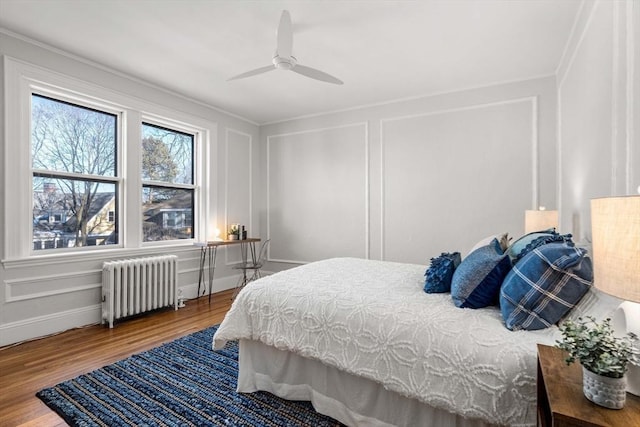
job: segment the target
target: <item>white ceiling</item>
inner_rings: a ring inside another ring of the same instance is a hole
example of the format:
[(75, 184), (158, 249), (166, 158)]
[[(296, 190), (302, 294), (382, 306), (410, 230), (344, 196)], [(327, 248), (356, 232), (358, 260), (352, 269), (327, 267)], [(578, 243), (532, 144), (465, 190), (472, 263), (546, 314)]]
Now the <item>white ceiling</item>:
[[(207, 0), (0, 0), (0, 27), (118, 70), (261, 124), (302, 116), (407, 98), (553, 74), (559, 63), (582, 0), (424, 0), (420, 1), (362, 0), (253, 1)], [(275, 71), (241, 80), (227, 81), (229, 77), (270, 63), (276, 44), (276, 29), (283, 9), (290, 10), (294, 35), (293, 53), (301, 64), (320, 69), (343, 80), (342, 86), (323, 83), (288, 71)]]

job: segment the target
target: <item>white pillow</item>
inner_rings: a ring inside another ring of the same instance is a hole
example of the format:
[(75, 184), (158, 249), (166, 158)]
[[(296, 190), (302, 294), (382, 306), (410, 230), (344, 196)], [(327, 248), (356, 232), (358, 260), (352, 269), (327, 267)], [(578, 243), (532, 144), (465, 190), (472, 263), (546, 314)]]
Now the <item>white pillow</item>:
[(490, 244), (494, 238), (499, 240), (498, 241), (500, 242), (502, 237), (508, 233), (500, 233), (498, 234), (489, 236), (485, 238), (484, 238), (475, 244), (469, 252), (469, 254), (481, 247), (482, 247), (486, 246)]

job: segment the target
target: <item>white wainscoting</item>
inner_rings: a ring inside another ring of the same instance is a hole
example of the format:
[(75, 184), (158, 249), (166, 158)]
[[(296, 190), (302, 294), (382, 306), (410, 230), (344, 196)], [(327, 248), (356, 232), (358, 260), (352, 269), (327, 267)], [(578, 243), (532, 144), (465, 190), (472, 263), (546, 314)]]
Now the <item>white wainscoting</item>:
[(369, 183), (369, 160), (368, 125), (365, 121), (343, 125), (267, 136), (267, 236), (272, 239), (269, 252), (269, 261), (292, 263), (303, 263), (338, 256), (369, 257)]
[[(80, 271), (69, 273), (32, 277), (23, 277), (19, 279), (5, 280), (5, 303), (56, 296), (62, 294), (73, 293), (101, 287), (101, 270), (90, 270), (88, 271)], [(63, 279), (65, 284), (59, 288), (52, 287), (51, 284)]]
[[(0, 325), (0, 346), (57, 332), (84, 325), (99, 323), (101, 318), (101, 305), (96, 303), (100, 301), (102, 292), (102, 263), (91, 260), (84, 263), (77, 263), (78, 270), (69, 270), (65, 265), (37, 267), (26, 269), (15, 268), (10, 271), (15, 277), (2, 280), (4, 302), (2, 316), (6, 316), (15, 320)], [(178, 284), (183, 296), (188, 299), (197, 297), (200, 254), (195, 248), (179, 252), (178, 277)], [(232, 288), (239, 283), (240, 275), (237, 271), (230, 272), (219, 260), (213, 284), (213, 293)], [(205, 265), (204, 289), (208, 290), (207, 269)], [(29, 276), (17, 270), (30, 270)], [(38, 306), (37, 312), (33, 307)]]
[(538, 204), (537, 97), (525, 98), (406, 116), (383, 119), (381, 125), (381, 166), (382, 184), (381, 259), (428, 264), (429, 258), (444, 252), (460, 251), (465, 255), (473, 244), (487, 236), (472, 234), (477, 229), (491, 230), (497, 234), (507, 232), (516, 237), (522, 232), (524, 210)]

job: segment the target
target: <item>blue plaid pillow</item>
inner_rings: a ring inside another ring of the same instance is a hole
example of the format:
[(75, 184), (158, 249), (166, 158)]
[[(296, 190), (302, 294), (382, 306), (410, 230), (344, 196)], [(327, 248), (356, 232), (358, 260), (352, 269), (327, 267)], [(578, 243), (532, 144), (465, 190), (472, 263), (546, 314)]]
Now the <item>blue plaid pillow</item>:
[(501, 285), (505, 277), (511, 268), (511, 262), (508, 256), (503, 250), (498, 240), (494, 239), (489, 245), (477, 249), (469, 254), (461, 263), (454, 273), (451, 286), (451, 293), (455, 306), (462, 308), (471, 308), (475, 309), (497, 304)]
[(451, 288), (451, 281), (455, 270), (459, 265), (461, 261), (461, 257), (459, 252), (454, 252), (452, 253), (442, 253), (439, 257), (431, 258), (431, 263), (425, 274), (426, 279), (425, 280), (424, 291), (428, 293), (442, 293), (449, 292)]
[(568, 243), (550, 243), (539, 247), (528, 253), (514, 266), (505, 279), (500, 292), (500, 307), (506, 327), (511, 330), (534, 330), (547, 328), (557, 322), (580, 301), (590, 288), (593, 281), (592, 263), (585, 250)]

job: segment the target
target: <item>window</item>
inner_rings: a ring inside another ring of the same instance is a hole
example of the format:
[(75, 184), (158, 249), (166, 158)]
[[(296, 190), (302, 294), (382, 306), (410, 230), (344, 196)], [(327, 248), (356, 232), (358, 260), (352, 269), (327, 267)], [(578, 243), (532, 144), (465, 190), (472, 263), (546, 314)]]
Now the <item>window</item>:
[(194, 135), (148, 123), (142, 123), (142, 194), (143, 238), (144, 242), (193, 238), (195, 233), (192, 223), (194, 207), (194, 178), (193, 174), (194, 154)]
[(39, 265), (44, 254), (51, 263), (66, 263), (70, 260), (101, 260), (113, 256), (131, 256), (159, 252), (154, 247), (189, 246), (192, 239), (205, 240), (217, 211), (210, 201), (215, 199), (215, 178), (209, 179), (210, 164), (216, 153), (216, 124), (196, 116), (147, 101), (6, 57), (3, 57), (5, 130), (2, 175), (6, 184), (2, 212), (4, 266), (20, 266)]
[(117, 205), (118, 185), (116, 156), (118, 117), (114, 114), (32, 93), (31, 100), (31, 140), (33, 215), (32, 238), (34, 250), (118, 244), (118, 233), (115, 221), (109, 221), (107, 213)]

